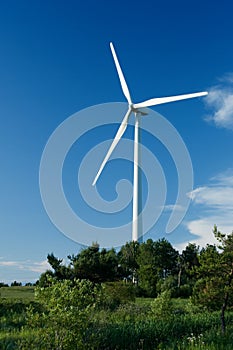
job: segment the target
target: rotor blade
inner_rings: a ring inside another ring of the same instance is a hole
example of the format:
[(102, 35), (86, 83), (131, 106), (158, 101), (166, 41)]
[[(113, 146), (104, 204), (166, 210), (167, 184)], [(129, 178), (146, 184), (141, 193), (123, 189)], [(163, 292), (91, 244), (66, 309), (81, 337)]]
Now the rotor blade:
[(111, 41), (110, 46), (111, 50), (114, 60), (118, 74), (120, 81), (123, 92), (129, 104), (133, 103), (132, 102), (128, 87), (125, 80), (123, 73), (118, 60), (114, 47)]
[(103, 161), (95, 178), (92, 184), (94, 186), (96, 183), (105, 165), (109, 159), (112, 153), (119, 141), (123, 135), (127, 127), (127, 123), (130, 115), (132, 111), (131, 108), (129, 108), (120, 126), (112, 143)]
[(152, 106), (161, 104), (166, 103), (182, 100), (187, 99), (203, 96), (207, 95), (209, 93), (207, 92), (200, 92), (196, 93), (188, 94), (173, 96), (168, 97), (156, 98), (150, 99), (143, 102), (139, 103), (133, 105), (133, 108), (140, 108)]

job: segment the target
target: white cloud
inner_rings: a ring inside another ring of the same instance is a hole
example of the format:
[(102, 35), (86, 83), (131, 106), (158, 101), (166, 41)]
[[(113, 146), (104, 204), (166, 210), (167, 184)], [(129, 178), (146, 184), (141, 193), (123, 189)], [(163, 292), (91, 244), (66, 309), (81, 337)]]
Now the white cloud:
[(227, 186), (203, 186), (205, 187), (200, 187), (192, 191), (189, 195), (193, 202), (197, 204), (202, 204), (208, 206), (210, 206), (212, 209), (217, 208), (221, 209), (222, 207), (225, 211), (226, 208), (233, 210), (233, 187)]
[(205, 120), (214, 122), (216, 126), (233, 130), (233, 73), (229, 73), (219, 80), (222, 82), (218, 85), (210, 88), (208, 96), (204, 99), (208, 110), (210, 111)]
[(164, 212), (165, 211), (170, 211), (168, 212), (173, 211), (184, 211), (185, 209), (183, 206), (175, 204), (169, 204), (163, 207)]
[(189, 195), (192, 200), (193, 204), (197, 206), (201, 211), (201, 216), (198, 218), (190, 221), (186, 223), (189, 232), (198, 236), (198, 239), (194, 241), (201, 246), (205, 246), (207, 243), (212, 244), (217, 243), (212, 232), (214, 225), (217, 225), (220, 231), (224, 233), (231, 233), (233, 229), (233, 170), (229, 170), (213, 178), (212, 177), (210, 184), (205, 186), (199, 187), (193, 190)]
[(228, 185), (233, 187), (233, 169), (229, 169), (223, 173), (219, 174), (216, 176), (211, 178), (211, 181), (215, 181), (217, 183), (221, 184), (223, 186), (228, 186)]
[(1, 261), (0, 264), (0, 266), (16, 266), (19, 264), (15, 261)]
[(47, 260), (46, 260), (39, 262), (35, 262), (31, 265), (30, 265), (29, 269), (30, 271), (42, 273), (49, 269), (51, 269), (51, 267), (48, 263)]
[(0, 267), (14, 267), (16, 271), (19, 270), (30, 271), (34, 272), (41, 273), (45, 272), (46, 270), (51, 268), (47, 261), (47, 260), (42, 261), (38, 262), (35, 262), (28, 260), (24, 261), (0, 261)]

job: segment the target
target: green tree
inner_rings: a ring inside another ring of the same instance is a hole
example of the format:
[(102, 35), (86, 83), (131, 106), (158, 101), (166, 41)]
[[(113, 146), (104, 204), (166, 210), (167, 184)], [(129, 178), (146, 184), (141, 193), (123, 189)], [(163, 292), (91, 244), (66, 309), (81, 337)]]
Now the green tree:
[(55, 257), (53, 253), (49, 254), (48, 254), (47, 258), (48, 262), (54, 271), (53, 274), (54, 277), (59, 280), (67, 279), (71, 278), (71, 273), (70, 268), (65, 266), (66, 265), (62, 265), (63, 259), (58, 259), (60, 258)]
[(145, 295), (155, 297), (157, 293), (161, 286), (164, 282), (169, 276), (177, 274), (177, 269), (178, 253), (166, 239), (162, 239), (157, 241), (153, 241), (152, 239), (148, 239), (146, 242), (141, 244), (139, 248), (137, 258), (136, 260), (138, 264), (139, 287), (145, 292)]
[(100, 266), (100, 276), (101, 282), (105, 282), (118, 280), (119, 279), (118, 266), (118, 257), (114, 248), (110, 249), (111, 250), (102, 249), (99, 256)]
[(221, 308), (221, 320), (222, 332), (224, 333), (226, 328), (225, 319), (225, 312), (228, 305), (233, 305), (233, 232), (230, 235), (222, 234), (215, 225), (213, 232), (219, 243), (217, 247), (214, 245), (207, 245), (207, 247), (201, 251), (199, 259), (200, 266), (196, 267), (196, 272), (199, 279), (196, 284), (194, 289), (193, 298), (194, 303), (197, 303), (212, 309)]
[(15, 281), (11, 283), (11, 286), (22, 286), (22, 283), (20, 282)]
[(137, 259), (136, 259), (139, 267), (138, 268), (138, 273), (139, 285), (142, 290), (144, 295), (150, 297), (155, 297), (157, 293), (156, 292), (156, 286), (159, 278), (158, 273), (157, 258), (155, 254), (155, 245), (152, 239), (149, 239), (145, 242), (140, 244)]
[(84, 279), (88, 279), (94, 282), (99, 283), (107, 281), (113, 281), (117, 279), (118, 273), (118, 258), (116, 253), (114, 249), (109, 250), (103, 249), (100, 251), (98, 243), (93, 243), (92, 246), (82, 250), (80, 253), (75, 256), (68, 256), (71, 262), (71, 268), (73, 277)]
[(195, 275), (193, 272), (195, 267), (199, 265), (199, 246), (198, 246), (194, 243), (189, 243), (182, 252), (179, 256), (178, 261), (178, 279), (177, 283), (179, 295), (184, 296), (190, 296), (192, 293), (193, 287), (196, 281)]
[(36, 285), (38, 285), (40, 287), (49, 287), (47, 286), (51, 285), (51, 278), (54, 277), (54, 273), (50, 270), (46, 270), (45, 272), (41, 274), (39, 279)]
[(177, 272), (178, 256), (179, 256), (178, 251), (176, 251), (173, 247), (170, 242), (164, 238), (154, 242), (154, 247), (156, 259), (156, 263), (158, 268), (158, 273), (160, 278), (165, 278), (170, 275), (176, 274)]
[(138, 267), (137, 258), (140, 244), (138, 243), (140, 242), (131, 241), (122, 246), (118, 254), (119, 270), (121, 277), (127, 280), (132, 282), (137, 283), (138, 277)]

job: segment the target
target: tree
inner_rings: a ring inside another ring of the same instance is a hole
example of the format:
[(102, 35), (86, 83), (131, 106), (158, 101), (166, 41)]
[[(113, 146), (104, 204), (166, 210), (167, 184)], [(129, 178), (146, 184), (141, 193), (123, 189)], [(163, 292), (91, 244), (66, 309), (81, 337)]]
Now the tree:
[(9, 285), (3, 282), (0, 282), (0, 288), (3, 287), (9, 287)]
[(93, 243), (92, 246), (82, 250), (80, 253), (75, 256), (69, 256), (68, 258), (70, 259), (72, 268), (72, 275), (77, 278), (84, 279), (88, 279), (94, 282), (99, 283), (107, 281), (113, 281), (117, 279), (118, 267), (118, 260), (117, 255), (114, 249), (109, 250), (103, 249), (100, 251), (98, 243)]
[(158, 291), (157, 287), (163, 283), (169, 276), (177, 273), (177, 265), (178, 253), (166, 239), (162, 239), (154, 242), (152, 239), (148, 239), (146, 242), (141, 244), (139, 248), (137, 258), (136, 260), (138, 264), (139, 287), (144, 291), (147, 296), (155, 297)]
[(138, 277), (138, 268), (137, 257), (140, 245), (139, 242), (131, 241), (132, 242), (128, 242), (123, 246), (122, 246), (118, 254), (119, 270), (120, 273), (122, 277), (123, 278), (127, 280), (132, 282), (137, 283)]
[(199, 262), (198, 258), (199, 254), (199, 246), (198, 246), (194, 243), (189, 243), (182, 252), (179, 256), (178, 261), (178, 270), (179, 268), (178, 277), (178, 282), (177, 287), (178, 285), (179, 295), (182, 295), (183, 292), (186, 296), (190, 296), (192, 293), (193, 286), (195, 283), (195, 276), (193, 272), (195, 267), (198, 266)]
[(11, 286), (22, 286), (22, 283), (20, 282), (15, 281), (11, 283)]
[(154, 253), (155, 253), (157, 269), (159, 277), (164, 279), (168, 276), (172, 274), (173, 275), (177, 273), (178, 259), (179, 253), (173, 247), (170, 242), (164, 238), (162, 239), (158, 239), (160, 240), (154, 242)]
[(104, 282), (113, 281), (114, 281), (118, 280), (120, 276), (118, 270), (118, 257), (115, 250), (113, 248), (109, 250), (103, 249), (102, 249), (99, 255), (100, 269), (100, 280)]
[[(216, 310), (221, 307), (222, 297), (222, 291), (218, 284), (222, 285), (219, 277), (221, 269), (220, 262), (220, 254), (215, 245), (208, 245), (201, 250), (199, 258), (199, 265), (195, 268), (195, 272), (197, 279), (193, 290), (193, 294), (192, 299), (195, 304), (201, 305), (206, 308), (210, 310)], [(214, 285), (219, 287), (215, 289)]]
[(213, 233), (219, 242), (219, 246), (211, 245), (207, 245), (207, 247), (201, 251), (199, 259), (200, 265), (195, 269), (199, 279), (196, 284), (194, 290), (193, 301), (212, 309), (221, 308), (221, 320), (222, 332), (225, 333), (226, 324), (225, 323), (225, 312), (228, 305), (233, 305), (233, 236), (233, 232), (229, 235), (223, 234), (214, 225)]
[(137, 259), (136, 259), (139, 267), (138, 269), (138, 273), (139, 285), (145, 295), (149, 297), (155, 297), (157, 293), (156, 291), (156, 287), (158, 280), (158, 273), (157, 258), (155, 254), (155, 245), (151, 238), (150, 240), (149, 238), (146, 242), (140, 244)]
[(41, 274), (39, 279), (37, 283), (35, 284), (38, 285), (40, 287), (47, 287), (51, 285), (51, 278), (54, 277), (54, 273), (50, 270), (46, 270), (45, 272)]
[(223, 302), (221, 310), (221, 316), (222, 330), (224, 334), (226, 326), (225, 323), (225, 311), (228, 305), (230, 296), (232, 296), (233, 292), (233, 288), (232, 284), (233, 278), (233, 231), (230, 235), (222, 234), (219, 230), (218, 232), (217, 226), (215, 226), (213, 232), (220, 244), (218, 247), (222, 251), (221, 258), (221, 268), (222, 276), (224, 276), (223, 285)]
[(70, 279), (71, 277), (71, 273), (70, 268), (65, 266), (66, 265), (62, 265), (63, 259), (58, 259), (60, 258), (55, 257), (53, 253), (49, 254), (48, 254), (47, 258), (48, 262), (51, 266), (54, 271), (53, 275), (56, 279), (61, 280), (66, 279)]

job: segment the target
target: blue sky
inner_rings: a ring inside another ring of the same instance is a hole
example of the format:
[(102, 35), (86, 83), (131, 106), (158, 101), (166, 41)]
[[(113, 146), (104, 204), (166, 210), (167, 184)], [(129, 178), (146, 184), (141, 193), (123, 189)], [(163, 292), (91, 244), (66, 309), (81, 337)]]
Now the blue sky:
[[(184, 220), (172, 234), (164, 236), (180, 250), (190, 241), (202, 245), (213, 242), (211, 230), (215, 223), (225, 233), (232, 232), (233, 188), (233, 164), (232, 160), (233, 134), (233, 31), (232, 18), (233, 4), (229, 1), (215, 2), (198, 0), (192, 3), (185, 1), (167, 1), (163, 2), (149, 1), (139, 2), (119, 1), (115, 2), (97, 1), (9, 1), (0, 3), (0, 104), (1, 132), (0, 143), (1, 170), (0, 231), (1, 238), (0, 253), (0, 281), (10, 282), (16, 279), (23, 282), (36, 280), (47, 267), (46, 256), (51, 252), (62, 258), (79, 251), (81, 246), (64, 235), (52, 224), (42, 204), (39, 186), (39, 167), (43, 150), (52, 132), (71, 115), (87, 107), (104, 103), (125, 101), (119, 83), (108, 43), (113, 40), (135, 103), (150, 98), (209, 90), (208, 98), (173, 103), (152, 108), (172, 123), (183, 139), (191, 157), (194, 175), (193, 191), (189, 195), (192, 201)], [(177, 183), (174, 169), (167, 164), (162, 150), (156, 155), (162, 164), (169, 190), (163, 219), (145, 237), (156, 239), (164, 235), (164, 224), (174, 201)], [(74, 146), (72, 160), (67, 159), (66, 174), (66, 189), (72, 203), (75, 152)], [(113, 132), (111, 128), (99, 132), (97, 142), (106, 138), (106, 133)], [(108, 191), (100, 184), (99, 191), (108, 199)], [(108, 178), (108, 188), (112, 181)]]

